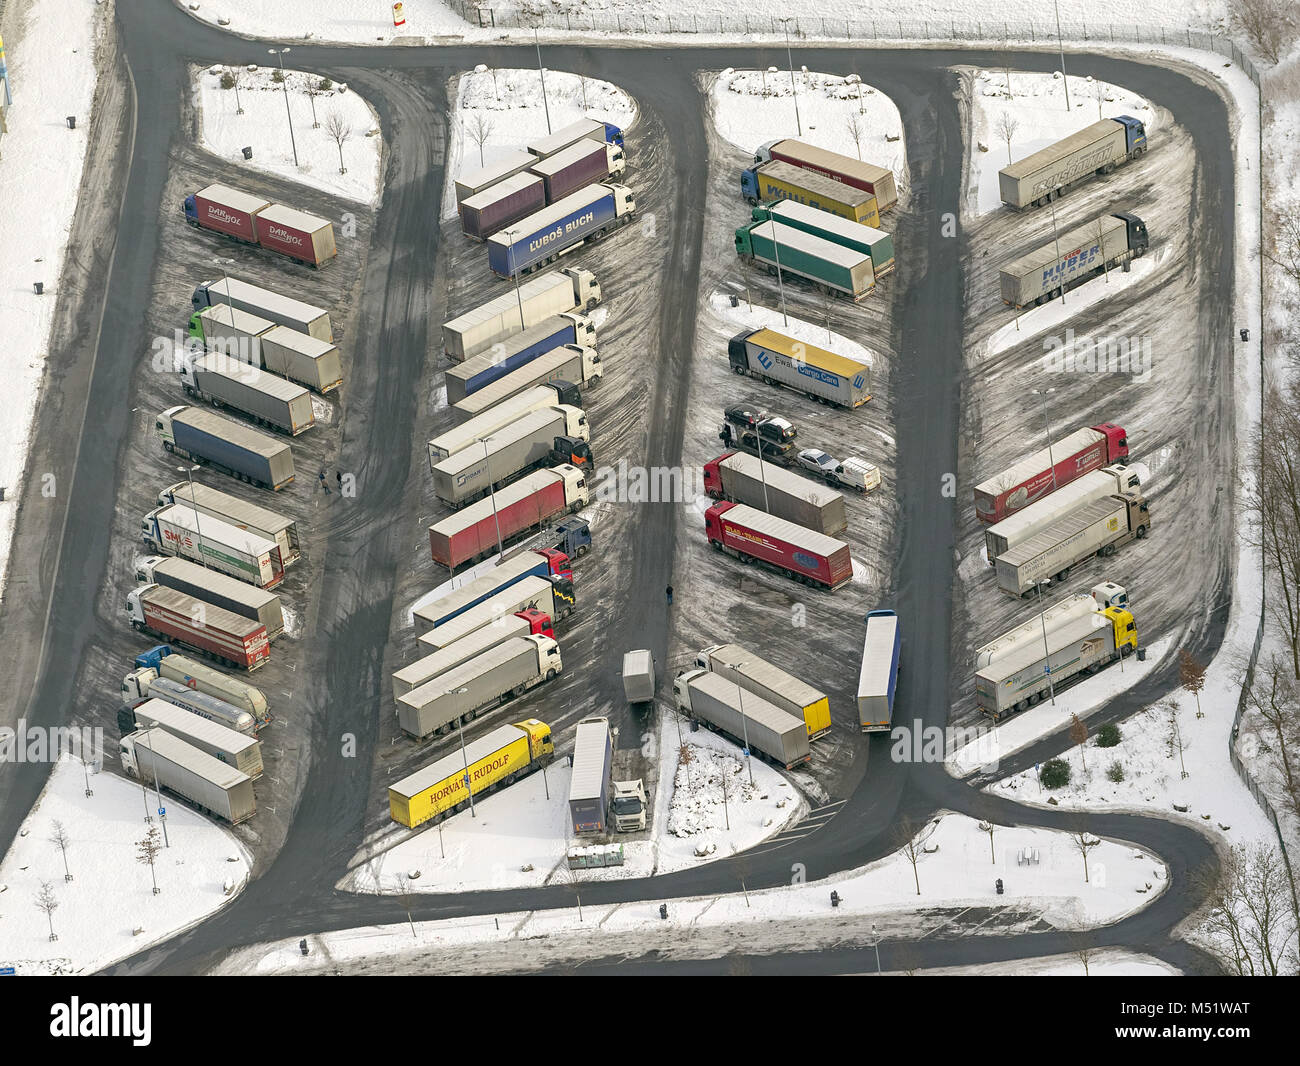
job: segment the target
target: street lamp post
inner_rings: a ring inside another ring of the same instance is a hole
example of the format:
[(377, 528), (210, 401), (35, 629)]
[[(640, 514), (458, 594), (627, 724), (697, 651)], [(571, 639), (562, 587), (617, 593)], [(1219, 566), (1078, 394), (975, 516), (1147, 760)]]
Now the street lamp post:
[[(514, 277), (520, 320), (521, 331), (527, 328), (524, 317), (520, 284), (520, 272), (517, 268), (514, 273)], [(504, 230), (505, 236), (513, 257), (514, 235), (518, 231), (514, 228)]]
[(190, 489), (192, 510), (194, 514), (200, 562), (206, 569), (207, 565), (206, 556), (203, 549), (200, 514), (197, 507), (195, 490), (192, 475), (200, 467), (196, 464), (191, 466), (177, 467), (178, 471), (186, 474)]
[[(165, 815), (161, 813), (164, 809), (162, 805), (157, 767), (157, 757), (150, 743), (145, 742), (144, 746), (150, 753), (155, 779), (155, 792), (159, 814), (159, 819), (162, 824), (165, 846), (169, 848), (169, 842)], [(147, 728), (152, 729), (160, 728), (156, 721), (150, 724)]]
[(879, 952), (879, 936), (874, 922), (871, 927), (874, 944), (877, 967), (877, 973), (881, 974), (881, 968)]
[[(498, 546), (498, 554), (503, 556), (503, 546), (497, 507), (490, 469), (488, 469), (489, 485), (489, 497), (492, 503), (493, 514)], [(476, 442), (483, 444), (485, 463), (490, 466), (490, 456), (486, 439), (475, 437)]]
[(788, 327), (788, 319), (783, 284), (782, 270), (779, 255), (778, 226), (775, 218), (769, 218), (769, 223), (771, 227), (774, 256), (776, 266), (778, 286), (783, 320), (783, 324)]
[(284, 94), (284, 99), (286, 110), (286, 115), (288, 122), (295, 167), (299, 167), (299, 162), (296, 147), (296, 141), (294, 135), (288, 95), (284, 68), (283, 55), (291, 51), (291, 47), (283, 47), (279, 49), (268, 49), (268, 53), (278, 57), (282, 76), (281, 83)]
[(1051, 703), (1055, 706), (1054, 686), (1051, 675), (1050, 653), (1045, 622), (1045, 611), (1043, 606), (1042, 595), (1043, 586), (1049, 582), (1038, 579), (1035, 583), (1037, 590), (1039, 606), (1040, 620), (1043, 635), (1045, 655), (1046, 673), (1048, 681)]
[(1049, 453), (1049, 464), (1051, 468), (1052, 482), (1052, 492), (1056, 491), (1058, 486), (1055, 471), (1053, 448), (1053, 434), (1047, 408), (1047, 397), (1056, 391), (1055, 388), (1031, 389), (1031, 394), (1042, 397), (1042, 407), (1047, 443), (1047, 449)]
[[(467, 751), (464, 739), (464, 724), (458, 715), (457, 722), (457, 731), (459, 736), (464, 768), (464, 781), (469, 801), (472, 818), (476, 818), (474, 803), (469, 774)], [(450, 692), (447, 695), (462, 695), (468, 692), (467, 686)]]
[(1066, 70), (1063, 49), (1063, 44), (1059, 11), (1059, 0), (1054, 0), (1054, 4), (1058, 36), (1058, 48), (1060, 57), (1067, 112), (1070, 110), (1070, 104), (1068, 88), (1068, 77)]
[[(752, 770), (752, 762), (747, 735), (747, 720), (743, 706), (743, 687), (737, 685), (740, 712), (742, 724), (742, 734), (744, 743), (746, 762), (751, 785), (755, 785)], [(739, 671), (746, 666), (746, 661), (736, 664), (735, 669)]]
[(547, 100), (542, 62), (537, 27), (534, 28), (535, 43), (541, 88), (548, 130), (548, 135), (552, 132), (551, 121), (549, 115), (549, 106)]
[[(1057, 263), (1059, 264), (1061, 259), (1059, 236), (1054, 206), (1054, 202), (1049, 198), (1049, 204), (1052, 222)], [(1066, 288), (1065, 279), (1061, 278), (1061, 296), (1063, 308), (1065, 306), (1066, 300), (1065, 301)]]
[(798, 104), (796, 83), (793, 70), (792, 55), (790, 46), (788, 24), (792, 19), (789, 17), (780, 18), (784, 28), (787, 50), (788, 65), (790, 76), (798, 136), (802, 137), (802, 130)]

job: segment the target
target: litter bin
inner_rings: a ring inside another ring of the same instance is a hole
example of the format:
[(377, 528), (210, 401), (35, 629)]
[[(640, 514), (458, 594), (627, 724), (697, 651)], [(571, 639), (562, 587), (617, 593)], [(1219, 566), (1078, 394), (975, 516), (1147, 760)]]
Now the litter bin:
[(253, 158), (253, 151), (251, 146), (244, 146), (241, 150), (244, 160), (250, 160)]
[(67, 127), (71, 130), (76, 128), (76, 116), (68, 116), (66, 119)]

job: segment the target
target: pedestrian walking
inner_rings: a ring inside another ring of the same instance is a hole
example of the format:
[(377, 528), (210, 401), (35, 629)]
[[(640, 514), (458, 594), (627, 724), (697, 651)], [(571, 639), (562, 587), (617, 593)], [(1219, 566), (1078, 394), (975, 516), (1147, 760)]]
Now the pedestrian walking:
[(673, 589), (671, 585), (666, 587), (666, 597), (668, 605), (671, 605), (673, 601)]
[(331, 494), (331, 491), (326, 483), (326, 472), (323, 468), (319, 473), (318, 477), (320, 485), (326, 495)]

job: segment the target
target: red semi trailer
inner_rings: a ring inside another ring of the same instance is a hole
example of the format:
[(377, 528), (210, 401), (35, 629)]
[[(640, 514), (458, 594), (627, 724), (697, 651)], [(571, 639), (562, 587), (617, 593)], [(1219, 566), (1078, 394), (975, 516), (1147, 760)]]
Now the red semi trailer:
[(575, 512), (588, 504), (589, 496), (585, 472), (566, 463), (552, 469), (536, 471), (489, 496), (428, 527), (433, 560), (453, 570), (462, 563), (475, 560), (497, 551), (498, 543), (506, 546), (520, 535), (540, 527), (549, 519), (566, 511)]
[(976, 486), (974, 500), (978, 518), (985, 523), (998, 522), (1081, 476), (1127, 457), (1129, 450), (1126, 430), (1112, 423), (1104, 423), (1078, 430)]
[(224, 663), (252, 671), (269, 659), (269, 642), (265, 625), (190, 596), (178, 590), (152, 584), (133, 589), (127, 596), (126, 614), (133, 627), (176, 644), (186, 645)]
[(183, 211), (190, 225), (215, 231), (242, 242), (255, 243), (313, 267), (319, 267), (337, 254), (332, 224), (328, 221), (220, 184), (213, 184), (184, 199)]
[(777, 517), (748, 505), (722, 502), (706, 510), (706, 533), (711, 545), (748, 563), (761, 563), (802, 583), (836, 589), (852, 579), (852, 563), (849, 546), (844, 542)]

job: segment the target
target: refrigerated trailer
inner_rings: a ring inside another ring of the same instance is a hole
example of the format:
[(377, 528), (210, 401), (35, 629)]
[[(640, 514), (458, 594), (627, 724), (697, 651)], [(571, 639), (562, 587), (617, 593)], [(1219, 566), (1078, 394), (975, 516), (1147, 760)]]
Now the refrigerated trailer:
[(878, 227), (880, 222), (878, 204), (873, 194), (818, 173), (781, 161), (773, 161), (741, 171), (741, 195), (753, 206), (765, 201), (789, 200), (872, 227)]
[(613, 744), (608, 718), (593, 716), (582, 720), (577, 724), (570, 781), (569, 802), (570, 821), (575, 835), (604, 833), (606, 829), (609, 809), (612, 774)]
[(256, 810), (252, 780), (248, 775), (222, 762), (160, 728), (141, 729), (122, 738), (119, 753), (123, 767), (132, 776), (147, 784), (157, 781), (163, 788), (191, 802), (202, 811), (214, 814), (235, 826), (253, 816)]
[(583, 139), (540, 160), (529, 168), (529, 173), (543, 179), (546, 204), (553, 203), (594, 182), (604, 181), (621, 175), (625, 169), (625, 158), (621, 148), (602, 142)]
[(442, 597), (414, 609), (412, 616), (428, 630), (437, 629), (496, 594), (529, 577), (547, 578), (554, 576), (572, 580), (572, 571), (569, 567), (569, 559), (563, 552), (552, 549), (526, 551), (498, 562), (484, 573)]
[(803, 394), (815, 401), (853, 409), (870, 401), (871, 397), (868, 387), (871, 368), (868, 364), (834, 353), (767, 328), (743, 331), (729, 340), (728, 357), (733, 372), (758, 378), (770, 385), (781, 385)]
[(708, 647), (700, 651), (696, 658), (696, 666), (706, 669), (760, 697), (779, 709), (804, 721), (809, 741), (817, 739), (829, 731), (831, 724), (828, 698), (825, 693), (762, 658), (752, 651), (737, 644), (723, 644)]
[(674, 700), (678, 710), (699, 721), (743, 748), (747, 746), (761, 758), (787, 770), (811, 760), (809, 741), (804, 720), (774, 706), (757, 695), (747, 694), (735, 684), (708, 670), (694, 669), (679, 674), (673, 685)]
[(211, 467), (246, 482), (277, 491), (294, 481), (293, 456), (288, 444), (199, 407), (180, 405), (162, 412), (155, 418), (155, 431), (166, 451)]
[(892, 236), (879, 229), (791, 200), (779, 200), (753, 207), (751, 214), (753, 221), (759, 222), (771, 219), (850, 249), (870, 256), (875, 276), (879, 278), (894, 267), (895, 256)]
[(891, 610), (880, 609), (868, 612), (857, 694), (858, 718), (863, 733), (888, 731), (891, 727), (901, 652), (901, 631), (897, 615)]
[(575, 345), (564, 345), (543, 354), (451, 405), (454, 416), (461, 422), (473, 419), (513, 396), (539, 385), (565, 385), (568, 389), (559, 401), (582, 406), (577, 386), (595, 386), (603, 377), (602, 359), (594, 348)]
[(852, 562), (848, 545), (841, 541), (746, 505), (723, 502), (710, 507), (705, 514), (706, 534), (711, 545), (717, 550), (727, 552), (747, 564), (760, 563), (801, 583), (834, 590), (852, 580)]
[(1130, 213), (1120, 212), (1102, 217), (1066, 233), (1030, 253), (1011, 262), (1000, 270), (1000, 289), (1003, 302), (1018, 309), (1035, 306), (1052, 299), (1112, 268), (1124, 266), (1133, 259), (1142, 256), (1150, 245), (1147, 227), (1141, 219)]
[(760, 165), (773, 160), (784, 162), (827, 177), (872, 194), (876, 198), (880, 212), (886, 211), (898, 201), (895, 178), (891, 170), (791, 138), (769, 142), (760, 146), (755, 153), (754, 162)]
[(521, 282), (517, 290), (505, 293), (443, 324), (443, 351), (451, 361), (460, 362), (554, 315), (569, 312), (590, 312), (602, 299), (601, 287), (592, 271), (579, 268), (564, 268)]
[[(525, 610), (500, 619), (442, 647), (434, 649), (392, 675), (393, 695), (397, 698), (510, 639), (531, 635), (555, 636), (549, 615), (534, 609)], [(421, 637), (421, 651), (428, 648)]]
[(157, 727), (187, 743), (215, 759), (255, 779), (261, 776), (263, 771), (260, 742), (252, 737), (193, 713), (188, 710), (159, 698), (150, 698), (126, 712), (133, 721), (133, 728), (127, 732)]
[(221, 353), (214, 352), (182, 364), (179, 375), (186, 395), (207, 402), (216, 407), (233, 407), (261, 425), (295, 436), (314, 426), (314, 414), (310, 394), (300, 386)]
[(575, 345), (594, 348), (597, 340), (594, 326), (586, 315), (571, 312), (552, 316), (494, 345), (489, 349), (449, 368), (445, 374), (447, 401), (453, 404), (533, 361), (543, 354), (566, 345)]
[(458, 210), (462, 232), (471, 239), (483, 241), (494, 233), (509, 228), (512, 224), (544, 207), (547, 202), (545, 183), (541, 177), (526, 170), (508, 177), (482, 191), (459, 201)]
[(148, 584), (155, 583), (167, 588), (172, 588), (241, 616), (261, 623), (266, 627), (269, 640), (274, 640), (284, 633), (283, 611), (277, 595), (184, 558), (153, 556), (144, 558), (137, 563), (135, 576), (138, 583)]
[(582, 402), (578, 387), (566, 381), (556, 381), (534, 386), (506, 399), (476, 416), (441, 434), (428, 442), (430, 468), (445, 459), (464, 450), (535, 411), (562, 406), (581, 408)]
[(173, 484), (160, 491), (157, 498), (157, 506), (162, 507), (172, 504), (181, 504), (197, 511), (203, 515), (210, 515), (224, 520), (230, 524), (275, 542), (280, 549), (281, 561), (286, 568), (302, 557), (296, 521), (253, 503), (198, 482), (182, 481)]
[(761, 263), (771, 275), (794, 276), (805, 279), (825, 294), (835, 293), (857, 301), (866, 297), (874, 288), (875, 277), (870, 254), (856, 251), (782, 224), (770, 220), (745, 226), (735, 230), (735, 251), (740, 258)]
[(327, 310), (238, 279), (227, 276), (198, 284), (192, 292), (192, 307), (196, 313), (208, 307), (224, 304), (327, 342), (334, 340), (332, 324)]
[(273, 588), (282, 581), (284, 573), (278, 547), (274, 542), (210, 516), (204, 517), (188, 506), (176, 504), (150, 510), (142, 519), (141, 534), (145, 544), (153, 550), (164, 554), (180, 556), (261, 588)]
[(770, 463), (760, 464), (758, 457), (731, 451), (703, 465), (705, 494), (716, 500), (727, 500), (752, 506), (786, 520), (830, 536), (843, 532), (847, 527), (845, 502), (842, 494)]
[(267, 371), (284, 376), (321, 394), (328, 394), (342, 384), (341, 356), (339, 350), (333, 343), (281, 326), (274, 326), (260, 337), (260, 349), (263, 365)]
[(1125, 429), (1112, 423), (1102, 423), (1092, 427), (1077, 430), (977, 485), (973, 491), (977, 517), (983, 522), (992, 524), (1052, 493), (1086, 473), (1113, 464), (1129, 455), (1129, 444)]
[[(476, 631), (528, 610), (541, 611), (557, 622), (568, 616), (574, 608), (575, 600), (572, 580), (559, 575), (530, 575), (508, 585), (467, 609), (428, 629), (421, 638), (420, 644), (433, 650), (439, 650)], [(427, 625), (427, 617), (420, 620)]]
[(998, 171), (1001, 201), (1016, 210), (1040, 206), (1059, 197), (1066, 188), (1092, 175), (1110, 173), (1115, 167), (1140, 156), (1148, 149), (1144, 124), (1133, 116), (1123, 115), (1099, 121)]
[(457, 725), (467, 724), (483, 709), (523, 694), (526, 690), (562, 674), (563, 664), (558, 643), (549, 637), (538, 635), (514, 638), (491, 649), (399, 697), (397, 701), (399, 725), (408, 735), (420, 739), (436, 733), (445, 734)]
[(265, 627), (259, 622), (245, 618), (175, 590), (154, 584), (136, 588), (127, 594), (125, 613), (133, 628), (175, 643), (183, 644), (223, 663), (251, 671), (261, 666), (269, 658), (269, 643)]

